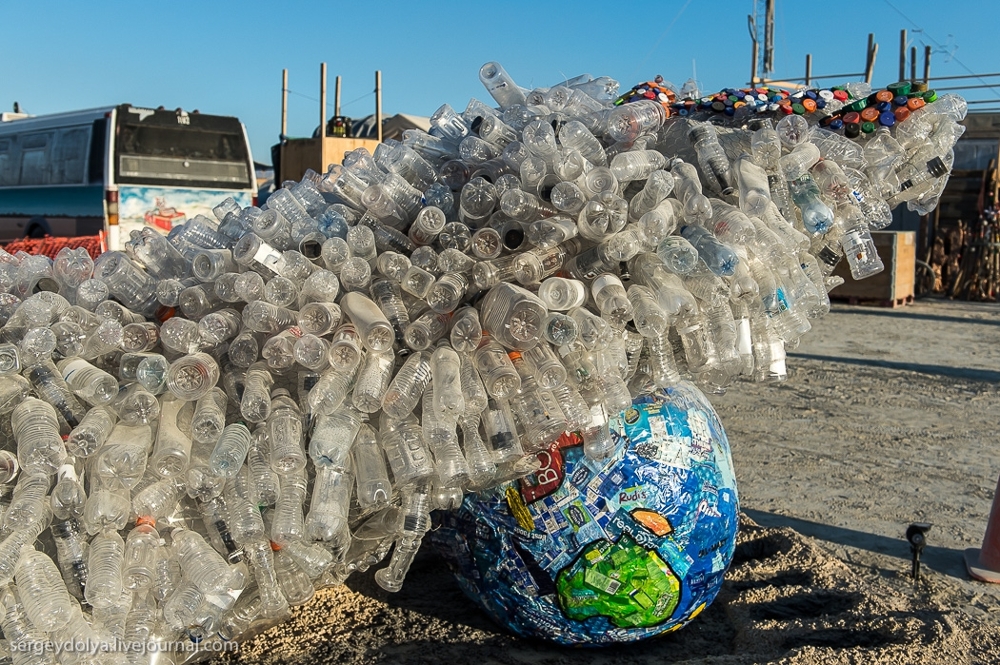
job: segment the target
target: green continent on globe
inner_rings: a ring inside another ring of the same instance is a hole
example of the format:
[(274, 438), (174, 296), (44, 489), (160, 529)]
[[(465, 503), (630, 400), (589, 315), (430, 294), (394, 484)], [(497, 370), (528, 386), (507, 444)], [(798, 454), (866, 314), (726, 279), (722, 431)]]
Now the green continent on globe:
[(559, 572), (556, 582), (560, 606), (568, 618), (580, 621), (596, 616), (605, 616), (616, 627), (625, 628), (654, 626), (668, 619), (676, 608), (680, 598), (680, 582), (672, 570), (656, 552), (639, 546), (629, 535), (623, 534), (616, 544), (603, 539), (592, 542), (585, 548), (572, 564)]

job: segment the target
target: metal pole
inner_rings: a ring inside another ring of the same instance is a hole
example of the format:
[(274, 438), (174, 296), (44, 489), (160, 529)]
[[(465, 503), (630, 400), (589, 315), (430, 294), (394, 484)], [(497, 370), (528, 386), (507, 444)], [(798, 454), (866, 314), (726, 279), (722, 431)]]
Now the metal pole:
[(327, 63), (321, 63), (320, 84), (320, 137), (326, 137), (327, 93)]
[(806, 53), (805, 78), (804, 82), (807, 87), (811, 84), (812, 62), (812, 58), (811, 54)]
[(931, 52), (932, 50), (930, 45), (926, 45), (924, 52), (924, 68), (923, 79), (925, 84), (929, 84), (930, 74), (930, 70)]
[(750, 82), (751, 87), (757, 85), (757, 71), (758, 73), (757, 63), (759, 52), (759, 46), (757, 41), (755, 38), (752, 43), (752, 64)]
[(287, 115), (288, 93), (288, 70), (283, 68), (282, 79), (282, 91), (281, 114), (281, 137), (284, 138), (287, 134)]
[(916, 64), (917, 51), (914, 45), (910, 50), (910, 78), (911, 82), (916, 82), (917, 62)]
[(376, 87), (375, 91), (376, 97), (376, 114), (377, 136), (379, 142), (382, 142), (383, 138), (382, 117), (381, 74), (381, 70), (376, 70)]
[(869, 32), (868, 37), (868, 44), (866, 52), (866, 59), (864, 71), (867, 72), (871, 66), (872, 51), (874, 43), (874, 34)]
[(340, 116), (341, 104), (341, 76), (337, 75), (335, 81), (335, 116)]
[(906, 53), (907, 33), (906, 29), (902, 29), (900, 33), (899, 69), (899, 76), (898, 80), (901, 81), (905, 80), (906, 72), (905, 73), (906, 65)]

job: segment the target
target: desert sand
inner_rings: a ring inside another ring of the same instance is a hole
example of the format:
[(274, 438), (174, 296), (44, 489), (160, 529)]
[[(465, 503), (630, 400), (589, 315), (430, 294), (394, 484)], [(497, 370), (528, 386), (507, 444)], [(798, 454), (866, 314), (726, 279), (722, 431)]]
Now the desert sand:
[[(679, 632), (641, 643), (591, 650), (568, 649), (514, 637), (488, 619), (459, 589), (441, 560), (425, 546), (400, 593), (389, 595), (375, 585), (370, 572), (350, 578), (345, 586), (323, 590), (288, 622), (245, 642), (239, 652), (214, 663), (532, 663), (652, 664), (657, 663), (880, 663), (905, 664), (1000, 663), (1000, 589), (969, 579), (962, 559), (964, 548), (980, 546), (1000, 472), (997, 433), (1000, 403), (1000, 305), (925, 301), (897, 310), (837, 306), (790, 352), (788, 381), (774, 385), (739, 383), (722, 396), (711, 396), (731, 440), (744, 518), (735, 557), (717, 601)], [(932, 522), (920, 580), (911, 579), (906, 526), (915, 521)]]

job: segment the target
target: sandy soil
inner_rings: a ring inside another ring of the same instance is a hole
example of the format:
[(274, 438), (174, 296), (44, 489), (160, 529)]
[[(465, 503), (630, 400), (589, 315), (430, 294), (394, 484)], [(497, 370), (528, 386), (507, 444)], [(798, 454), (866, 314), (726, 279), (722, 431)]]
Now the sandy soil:
[[(346, 586), (323, 591), (288, 622), (244, 644), (239, 654), (217, 663), (585, 663), (602, 664), (703, 663), (908, 663), (1000, 663), (1000, 589), (969, 580), (962, 560), (963, 549), (980, 545), (1000, 471), (996, 435), (1000, 404), (1000, 305), (926, 301), (898, 310), (836, 306), (789, 356), (789, 381), (779, 385), (742, 384), (713, 399), (732, 444), (745, 519), (735, 559), (717, 602), (682, 631), (643, 643), (597, 650), (570, 650), (510, 636), (465, 599), (440, 560), (431, 552), (422, 552), (400, 593), (390, 597), (375, 585), (370, 574), (351, 578)], [(910, 549), (903, 536), (909, 522), (931, 521), (921, 581), (910, 580)]]

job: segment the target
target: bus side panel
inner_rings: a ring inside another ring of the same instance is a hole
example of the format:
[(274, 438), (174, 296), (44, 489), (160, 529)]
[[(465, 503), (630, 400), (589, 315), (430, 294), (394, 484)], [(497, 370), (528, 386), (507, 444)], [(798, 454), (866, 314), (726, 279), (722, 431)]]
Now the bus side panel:
[(28, 220), (34, 217), (44, 217), (54, 236), (70, 237), (84, 235), (96, 235), (104, 224), (103, 186), (56, 186), (40, 188), (0, 188), (0, 242), (24, 237)]
[(216, 222), (213, 208), (227, 198), (232, 197), (242, 207), (251, 206), (253, 196), (247, 191), (172, 188), (120, 185), (118, 189), (119, 223), (122, 243), (128, 239), (131, 231), (140, 229), (146, 225), (150, 226), (165, 234), (175, 226), (182, 224), (200, 214)]

